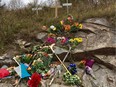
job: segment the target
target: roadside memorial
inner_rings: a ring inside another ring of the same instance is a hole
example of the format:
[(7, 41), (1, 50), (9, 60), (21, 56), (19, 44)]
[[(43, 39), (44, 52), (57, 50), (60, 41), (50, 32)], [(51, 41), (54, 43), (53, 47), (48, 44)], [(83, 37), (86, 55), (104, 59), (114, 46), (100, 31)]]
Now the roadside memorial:
[[(67, 15), (69, 16), (65, 19), (60, 21), (58, 24), (52, 25), (47, 29), (44, 30), (47, 30), (47, 34), (44, 42), (43, 43), (45, 44), (41, 44), (33, 46), (29, 52), (30, 53), (25, 53), (14, 56), (14, 60), (18, 65), (18, 66), (13, 68), (15, 74), (19, 74), (18, 75), (20, 78), (16, 85), (17, 86), (21, 80), (22, 79), (26, 77), (28, 80), (28, 86), (31, 87), (38, 87), (38, 85), (42, 85), (42, 80), (46, 80), (49, 79), (49, 81), (48, 85), (51, 86), (55, 79), (57, 79), (57, 77), (62, 78), (65, 83), (65, 84), (72, 85), (77, 85), (82, 86), (82, 82), (80, 78), (77, 74), (77, 65), (73, 63), (69, 64), (69, 66), (65, 65), (64, 63), (65, 61), (68, 57), (71, 52), (71, 50), (75, 48), (75, 47), (83, 42), (83, 39), (80, 37), (76, 37), (73, 35), (69, 35), (71, 34), (75, 34), (73, 33), (78, 32), (78, 30), (82, 28), (82, 24), (79, 23), (75, 21), (72, 15)], [(58, 55), (64, 52), (65, 52), (66, 54), (62, 61), (61, 59)], [(55, 64), (53, 60), (55, 56), (56, 59), (57, 57), (57, 61)], [(38, 82), (36, 83), (35, 84), (35, 79)], [(63, 68), (65, 72), (62, 72)], [(62, 74), (63, 73), (65, 74)]]

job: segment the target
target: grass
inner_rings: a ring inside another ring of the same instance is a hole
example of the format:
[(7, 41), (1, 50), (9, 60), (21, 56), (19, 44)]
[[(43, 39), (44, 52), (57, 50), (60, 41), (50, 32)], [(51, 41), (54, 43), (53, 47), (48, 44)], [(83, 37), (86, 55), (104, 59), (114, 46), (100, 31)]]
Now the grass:
[[(0, 9), (0, 52), (1, 52), (0, 54), (4, 53), (7, 49), (14, 49), (13, 46), (15, 46), (14, 40), (15, 41), (16, 39), (20, 39), (20, 38), (28, 41), (32, 41), (32, 39), (31, 37), (35, 35), (37, 33), (41, 31), (41, 27), (44, 25), (49, 26), (53, 24), (58, 22), (63, 19), (66, 18), (67, 14), (66, 12), (66, 8), (64, 7), (61, 9), (59, 9), (59, 18), (54, 18), (54, 9), (45, 7), (41, 12), (39, 10), (39, 15), (36, 15), (34, 11), (33, 13), (31, 10), (31, 8), (25, 8), (20, 10), (14, 11), (9, 11), (5, 9)], [(72, 15), (80, 22), (84, 21), (86, 19), (94, 17), (102, 17), (108, 19), (109, 22), (111, 22), (112, 26), (115, 26), (115, 17), (116, 19), (115, 12), (115, 7), (116, 5), (115, 0), (105, 0), (103, 1), (108, 1), (107, 3), (105, 2), (104, 3), (97, 6), (90, 4), (84, 0), (81, 1), (77, 3), (75, 2), (73, 2), (73, 6), (69, 10)]]

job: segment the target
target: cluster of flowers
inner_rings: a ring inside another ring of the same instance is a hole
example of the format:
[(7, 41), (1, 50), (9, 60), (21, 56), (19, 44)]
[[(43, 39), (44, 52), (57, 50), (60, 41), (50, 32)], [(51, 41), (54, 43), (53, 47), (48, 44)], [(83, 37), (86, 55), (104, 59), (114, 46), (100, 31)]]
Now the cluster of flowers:
[(82, 24), (78, 24), (80, 23), (74, 21), (73, 17), (70, 15), (68, 15), (67, 19), (60, 21), (60, 23), (54, 26), (55, 25), (51, 25), (49, 29), (48, 28), (48, 32), (53, 33), (60, 33), (67, 32), (74, 33), (78, 31), (80, 29), (82, 29)]
[(70, 75), (67, 71), (65, 74), (64, 72), (63, 79), (66, 83), (70, 85), (70, 84), (73, 85), (78, 85), (76, 84), (81, 85), (81, 81), (79, 77), (76, 75)]
[(69, 38), (64, 36), (60, 37), (57, 37), (53, 34), (52, 36), (48, 36), (46, 40), (47, 43), (51, 44), (56, 43), (64, 45), (62, 44), (68, 44), (77, 45), (83, 41), (83, 39), (81, 38), (76, 38), (78, 37), (74, 38)]

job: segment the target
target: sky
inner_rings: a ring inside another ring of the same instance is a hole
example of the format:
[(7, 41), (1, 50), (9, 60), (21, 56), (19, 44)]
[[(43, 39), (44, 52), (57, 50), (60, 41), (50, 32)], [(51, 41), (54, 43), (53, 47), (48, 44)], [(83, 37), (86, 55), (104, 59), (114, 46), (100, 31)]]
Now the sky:
[[(26, 5), (34, 0), (20, 0)], [(11, 0), (1, 0), (2, 5), (4, 2), (7, 6)], [(38, 1), (43, 1), (43, 2), (48, 0), (40, 0)]]

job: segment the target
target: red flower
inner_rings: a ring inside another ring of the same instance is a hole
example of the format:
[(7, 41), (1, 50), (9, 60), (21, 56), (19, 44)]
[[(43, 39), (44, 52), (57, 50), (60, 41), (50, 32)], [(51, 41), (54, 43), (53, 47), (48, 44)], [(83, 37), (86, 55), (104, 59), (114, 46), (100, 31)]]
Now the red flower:
[(1, 69), (0, 70), (0, 79), (10, 75), (10, 73), (7, 69), (3, 68)]
[(41, 76), (37, 73), (33, 73), (33, 75), (32, 75), (30, 80), (28, 80), (28, 83), (29, 87), (38, 87), (38, 85), (39, 85), (41, 80)]

